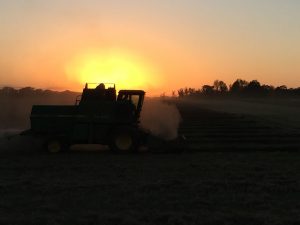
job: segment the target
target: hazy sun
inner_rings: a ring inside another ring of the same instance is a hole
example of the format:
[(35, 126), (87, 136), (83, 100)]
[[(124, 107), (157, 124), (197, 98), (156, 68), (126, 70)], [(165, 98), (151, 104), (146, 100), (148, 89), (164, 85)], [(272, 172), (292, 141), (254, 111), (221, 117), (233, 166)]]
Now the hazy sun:
[(114, 83), (117, 85), (117, 89), (146, 89), (161, 83), (157, 69), (140, 58), (130, 53), (118, 50), (110, 50), (108, 51), (97, 51), (81, 54), (69, 62), (66, 67), (66, 72), (70, 79), (78, 81), (80, 84), (89, 83)]

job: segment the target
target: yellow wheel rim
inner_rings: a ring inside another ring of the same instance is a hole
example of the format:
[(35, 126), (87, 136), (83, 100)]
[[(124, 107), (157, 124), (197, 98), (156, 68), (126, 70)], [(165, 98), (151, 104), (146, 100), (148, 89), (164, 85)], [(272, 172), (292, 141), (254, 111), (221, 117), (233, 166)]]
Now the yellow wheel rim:
[(48, 143), (47, 147), (48, 151), (52, 153), (56, 153), (60, 151), (61, 150), (61, 146), (59, 142), (60, 141), (52, 141)]
[(132, 145), (132, 140), (131, 135), (127, 134), (122, 134), (118, 135), (115, 141), (116, 146), (119, 150), (124, 151), (126, 151), (130, 149)]

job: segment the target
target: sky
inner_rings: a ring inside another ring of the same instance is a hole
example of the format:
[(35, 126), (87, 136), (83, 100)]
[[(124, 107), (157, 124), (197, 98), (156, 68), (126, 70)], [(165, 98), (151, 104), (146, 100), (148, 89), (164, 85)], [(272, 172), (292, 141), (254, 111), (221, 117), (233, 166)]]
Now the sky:
[(257, 79), (262, 83), (278, 86), (284, 84), (290, 87), (300, 87), (300, 0), (294, 0), (150, 0), (112, 0), (108, 1), (96, 0), (54, 0), (50, 1), (38, 0), (0, 0), (0, 86), (10, 85), (16, 87), (32, 86), (38, 88), (48, 88), (58, 90), (81, 90), (85, 82), (103, 82), (116, 83), (117, 87), (124, 89), (145, 89), (151, 96), (185, 87), (199, 88), (205, 84), (212, 84), (215, 79), (224, 80), (228, 85), (238, 78), (249, 80)]

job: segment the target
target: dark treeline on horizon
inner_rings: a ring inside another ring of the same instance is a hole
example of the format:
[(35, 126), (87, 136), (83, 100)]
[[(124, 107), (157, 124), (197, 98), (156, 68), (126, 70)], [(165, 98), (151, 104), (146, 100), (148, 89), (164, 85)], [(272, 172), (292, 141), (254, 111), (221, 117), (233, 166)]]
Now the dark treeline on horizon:
[[(177, 94), (179, 98), (186, 97), (223, 97), (227, 96), (238, 97), (275, 97), (279, 96), (286, 97), (300, 97), (300, 87), (296, 88), (288, 88), (287, 86), (283, 85), (275, 87), (275, 86), (263, 84), (256, 80), (248, 81), (242, 79), (238, 79), (232, 84), (228, 85), (224, 82), (220, 80), (215, 80), (213, 85), (203, 85), (200, 89), (186, 87), (181, 89), (177, 90)], [(4, 87), (0, 89), (0, 97), (58, 97), (62, 96), (67, 97), (72, 97), (76, 98), (80, 93), (67, 90), (65, 91), (56, 91), (45, 89), (36, 89), (32, 87), (26, 87), (18, 89), (11, 87)], [(173, 92), (172, 96), (176, 96), (175, 90)]]
[[(260, 84), (260, 82), (256, 80), (253, 80), (249, 82), (245, 80), (241, 79), (237, 79), (234, 83), (228, 86), (226, 83), (220, 80), (215, 80), (213, 85), (203, 85), (201, 89), (189, 88), (188, 87), (179, 89), (177, 92), (179, 98), (186, 97), (216, 97), (218, 96), (223, 97), (227, 96), (236, 97), (296, 97), (300, 97), (300, 87), (296, 88), (289, 88), (284, 85), (276, 87), (270, 85)], [(175, 95), (175, 92), (172, 93)]]
[(74, 96), (79, 95), (79, 93), (66, 90), (67, 91), (60, 91), (62, 92), (50, 90), (46, 89), (47, 90), (40, 89), (36, 89), (32, 87), (26, 87), (18, 89), (11, 87), (4, 87), (0, 89), (0, 97), (40, 97), (67, 96)]

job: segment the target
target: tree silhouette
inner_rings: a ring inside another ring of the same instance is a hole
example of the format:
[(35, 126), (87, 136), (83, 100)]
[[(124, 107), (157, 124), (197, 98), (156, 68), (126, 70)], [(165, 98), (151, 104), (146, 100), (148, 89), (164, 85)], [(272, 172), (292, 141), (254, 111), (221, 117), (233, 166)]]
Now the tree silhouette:
[(241, 79), (237, 79), (230, 87), (230, 92), (238, 94), (244, 91), (245, 88), (247, 87), (248, 83), (247, 81)]
[(257, 81), (257, 80), (254, 80), (250, 81), (248, 85), (245, 88), (245, 90), (248, 95), (257, 96), (262, 94), (262, 90), (260, 82)]
[(18, 94), (21, 96), (31, 96), (35, 94), (35, 89), (31, 87), (27, 87), (19, 89)]
[(215, 80), (214, 83), (213, 87), (215, 92), (224, 93), (228, 91), (228, 88), (225, 82), (219, 80)]
[(179, 97), (184, 97), (184, 92), (183, 88), (179, 89), (177, 92)]
[(1, 96), (16, 96), (18, 93), (19, 92), (15, 89), (11, 87), (3, 87), (0, 92), (1, 94)]
[(283, 97), (296, 96), (300, 97), (300, 87), (295, 89), (291, 88), (288, 89), (284, 84), (280, 86), (275, 88), (274, 86), (270, 85), (263, 84), (262, 86), (258, 80), (253, 80), (249, 82), (245, 80), (241, 79), (237, 79), (228, 89), (226, 83), (220, 80), (215, 80), (212, 86), (210, 85), (203, 85), (201, 89), (189, 88), (188, 87), (179, 89), (177, 92), (179, 97), (185, 97), (185, 96), (189, 97), (194, 96), (194, 97), (209, 96), (209, 97), (218, 96), (222, 97), (226, 96), (231, 97), (229, 96), (242, 97), (261, 97), (266, 96), (272, 97), (279, 96)]
[(213, 95), (214, 93), (214, 86), (206, 85), (205, 84), (202, 88), (202, 93), (205, 95), (210, 96), (208, 95)]

